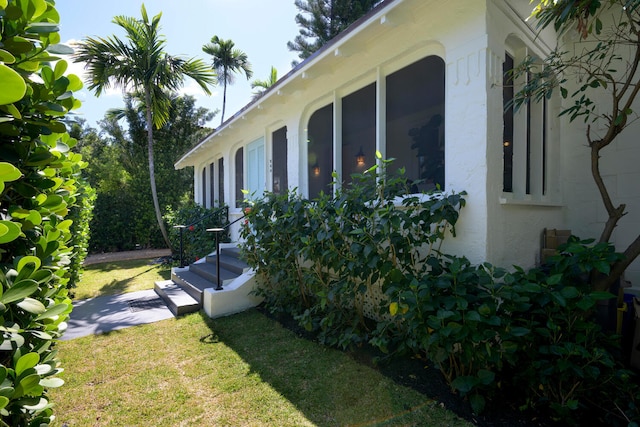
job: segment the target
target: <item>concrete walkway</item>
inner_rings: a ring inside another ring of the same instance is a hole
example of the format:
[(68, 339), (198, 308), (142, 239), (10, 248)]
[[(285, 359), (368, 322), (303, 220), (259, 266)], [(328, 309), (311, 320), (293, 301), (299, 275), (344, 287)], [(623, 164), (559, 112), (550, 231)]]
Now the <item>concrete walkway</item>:
[(157, 294), (153, 289), (110, 296), (103, 296), (84, 300), (74, 301), (74, 308), (68, 321), (68, 328), (61, 338), (63, 341), (95, 334), (99, 334), (132, 326), (154, 322), (174, 317), (171, 312)]
[[(164, 302), (153, 289), (109, 296), (102, 296), (73, 302), (74, 307), (67, 322), (69, 326), (61, 338), (62, 341), (96, 334), (100, 334), (129, 327), (158, 321), (174, 317)], [(171, 251), (167, 249), (146, 249), (133, 251), (98, 254), (87, 256), (84, 265), (135, 259), (152, 259), (171, 255)]]

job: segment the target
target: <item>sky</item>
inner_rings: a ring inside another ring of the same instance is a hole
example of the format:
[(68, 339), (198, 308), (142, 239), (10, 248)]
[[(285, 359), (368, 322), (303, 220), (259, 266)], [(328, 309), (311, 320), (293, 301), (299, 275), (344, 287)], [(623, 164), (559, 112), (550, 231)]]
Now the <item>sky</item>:
[[(297, 59), (297, 52), (290, 52), (286, 45), (288, 41), (292, 41), (300, 30), (294, 18), (298, 11), (292, 0), (147, 0), (144, 4), (150, 19), (161, 11), (160, 32), (166, 39), (165, 51), (170, 55), (201, 59), (210, 65), (211, 57), (202, 51), (202, 46), (210, 41), (214, 35), (226, 40), (231, 38), (237, 48), (246, 53), (253, 69), (253, 76), (249, 82), (244, 75), (237, 74), (235, 83), (227, 88), (226, 120), (250, 101), (254, 90), (250, 87), (250, 81), (268, 79), (271, 67), (276, 67), (280, 78), (291, 70), (291, 62)], [(56, 7), (60, 15), (60, 33), (62, 42), (67, 44), (89, 37), (107, 37), (113, 35), (124, 38), (124, 33), (112, 20), (114, 16), (123, 15), (140, 19), (142, 1), (128, 0), (56, 0)], [(75, 94), (82, 102), (82, 108), (76, 112), (86, 120), (89, 126), (97, 128), (97, 121), (102, 119), (107, 109), (124, 107), (122, 90), (118, 88), (110, 90), (97, 98), (85, 88)], [(183, 93), (196, 97), (196, 106), (220, 111), (208, 125), (212, 127), (219, 125), (222, 106), (222, 86), (212, 87), (212, 95), (208, 96), (194, 83), (186, 79)], [(68, 73), (76, 74), (83, 78), (83, 65), (69, 62)]]

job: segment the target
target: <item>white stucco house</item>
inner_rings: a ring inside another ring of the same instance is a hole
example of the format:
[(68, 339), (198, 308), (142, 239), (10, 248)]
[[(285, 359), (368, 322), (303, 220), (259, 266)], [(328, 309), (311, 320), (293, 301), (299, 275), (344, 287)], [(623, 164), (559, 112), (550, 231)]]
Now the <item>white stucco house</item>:
[[(581, 238), (598, 237), (607, 218), (590, 173), (589, 151), (585, 146), (585, 124), (558, 117), (563, 100), (559, 97), (521, 109), (516, 114), (503, 114), (503, 105), (513, 96), (503, 82), (503, 73), (527, 55), (544, 56), (555, 46), (556, 36), (550, 31), (539, 34), (527, 20), (532, 7), (528, 0), (386, 0), (314, 55), (294, 68), (258, 99), (248, 104), (176, 162), (175, 168), (194, 167), (195, 200), (208, 207), (223, 203), (230, 207), (230, 219), (241, 217), (242, 188), (259, 195), (264, 190), (277, 192), (295, 188), (307, 197), (314, 197), (321, 190), (327, 191), (334, 170), (345, 180), (354, 171), (372, 166), (376, 150), (407, 169), (408, 178), (440, 184), (447, 191), (467, 191), (467, 202), (457, 226), (457, 237), (448, 239), (445, 251), (467, 256), (473, 263), (487, 261), (500, 266), (532, 266), (539, 262), (543, 228), (569, 229)], [(640, 231), (640, 146), (635, 139), (638, 126), (626, 130), (607, 154), (603, 170), (617, 203), (625, 202), (630, 213), (621, 220), (612, 239), (622, 251)], [(636, 262), (627, 270), (626, 278), (640, 288), (640, 263)]]

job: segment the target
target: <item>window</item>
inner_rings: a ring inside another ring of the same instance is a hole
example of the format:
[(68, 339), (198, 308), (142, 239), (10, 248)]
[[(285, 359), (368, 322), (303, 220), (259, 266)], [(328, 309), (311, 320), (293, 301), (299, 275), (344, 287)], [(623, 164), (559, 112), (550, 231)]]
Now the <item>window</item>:
[(375, 164), (376, 138), (376, 85), (373, 83), (347, 96), (342, 99), (342, 182), (347, 183), (351, 182), (351, 175), (355, 173), (362, 173), (369, 167)]
[(287, 127), (283, 127), (272, 133), (272, 163), (273, 167), (272, 176), (272, 191), (276, 194), (282, 194), (287, 191), (288, 187), (287, 168)]
[(223, 206), (225, 202), (224, 191), (224, 160), (222, 157), (218, 159), (218, 206)]
[(503, 192), (512, 192), (513, 186), (513, 154), (514, 132), (514, 108), (512, 104), (514, 97), (513, 79), (511, 73), (514, 66), (514, 61), (512, 56), (507, 53), (505, 61), (503, 65), (503, 74), (504, 78), (503, 83)]
[(209, 166), (209, 191), (210, 197), (208, 202), (207, 207), (212, 208), (214, 205), (214, 201), (216, 200), (215, 193), (215, 163), (212, 162)]
[(526, 73), (518, 76), (513, 76), (512, 71), (516, 65), (529, 57), (536, 58), (520, 41), (512, 38), (507, 43), (508, 49), (505, 53), (505, 60), (503, 64), (503, 142), (503, 192), (512, 194), (516, 196), (529, 196), (536, 197), (545, 195), (547, 191), (547, 164), (548, 107), (546, 98), (539, 102), (528, 101), (516, 111), (512, 105), (516, 92), (526, 85), (531, 78), (531, 74)]
[(445, 166), (444, 127), (445, 107), (445, 65), (443, 60), (436, 56), (428, 56), (386, 77), (386, 157), (396, 159), (392, 167), (405, 167), (407, 178), (415, 183), (415, 191), (429, 191), (438, 187), (444, 191)]
[(243, 177), (244, 175), (244, 151), (242, 146), (236, 151), (235, 158), (235, 197), (236, 201), (235, 206), (237, 207), (241, 207), (241, 205), (244, 200), (244, 195), (242, 191), (244, 187)]
[[(331, 191), (332, 175), (333, 170), (338, 170), (336, 163), (341, 166), (340, 173), (343, 183), (350, 183), (352, 174), (363, 172), (377, 161), (375, 156), (378, 140), (385, 145), (380, 147), (388, 159), (395, 159), (390, 171), (403, 169), (415, 192), (430, 191), (438, 188), (444, 191), (445, 169), (445, 63), (439, 56), (428, 56), (381, 78), (339, 99), (339, 108), (335, 109), (333, 103), (316, 110), (311, 116), (308, 123), (308, 159), (309, 197), (314, 198), (322, 191)], [(340, 146), (333, 138), (337, 133), (341, 138)], [(385, 123), (377, 123), (378, 117), (385, 117)], [(334, 117), (337, 113), (338, 123), (334, 124)], [(382, 136), (377, 132), (386, 132)]]
[(260, 138), (246, 145), (246, 157), (247, 173), (246, 184), (248, 192), (248, 196), (252, 198), (258, 198), (262, 196), (266, 186), (265, 177), (265, 147), (264, 138)]
[(308, 166), (309, 188), (309, 198), (312, 199), (318, 196), (322, 192), (331, 192), (330, 186), (332, 181), (333, 163), (333, 103), (332, 103), (314, 112), (311, 116), (308, 123)]
[(201, 194), (201, 206), (206, 208), (206, 193), (207, 195), (206, 188), (206, 167), (202, 169), (202, 177), (201, 181), (202, 185)]

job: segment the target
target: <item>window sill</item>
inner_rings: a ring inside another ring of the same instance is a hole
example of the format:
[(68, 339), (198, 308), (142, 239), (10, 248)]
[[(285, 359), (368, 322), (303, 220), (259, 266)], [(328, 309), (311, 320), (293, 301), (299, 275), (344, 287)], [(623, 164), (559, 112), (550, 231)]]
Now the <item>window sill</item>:
[(528, 195), (515, 195), (508, 193), (503, 193), (499, 198), (499, 203), (502, 205), (527, 206), (552, 207), (557, 208), (563, 207), (564, 205), (561, 201), (555, 200), (548, 197), (542, 197), (538, 198), (534, 196)]

